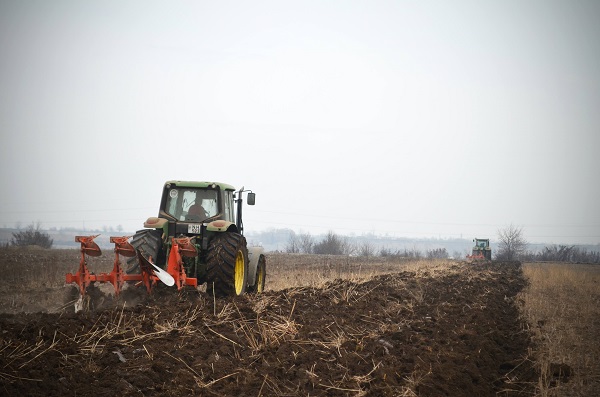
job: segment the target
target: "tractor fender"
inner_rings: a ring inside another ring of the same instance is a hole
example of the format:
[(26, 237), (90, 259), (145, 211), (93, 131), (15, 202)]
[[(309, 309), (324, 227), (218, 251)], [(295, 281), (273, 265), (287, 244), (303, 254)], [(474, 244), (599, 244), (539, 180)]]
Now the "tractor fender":
[(149, 217), (144, 223), (144, 227), (147, 228), (152, 228), (157, 229), (164, 228), (164, 225), (169, 222), (168, 221), (167, 219), (155, 217)]
[(248, 248), (248, 255), (249, 261), (248, 266), (247, 281), (247, 285), (252, 286), (256, 283), (256, 272), (260, 256), (264, 254), (264, 248), (260, 246), (253, 246)]
[(156, 217), (149, 217), (144, 223), (144, 228), (157, 229), (162, 229), (162, 234), (161, 238), (163, 239), (163, 242), (166, 242), (166, 236), (168, 236), (168, 225), (169, 223), (167, 219)]
[(205, 223), (207, 232), (208, 231), (219, 232), (237, 232), (237, 227), (235, 223), (223, 220), (216, 220), (206, 224)]

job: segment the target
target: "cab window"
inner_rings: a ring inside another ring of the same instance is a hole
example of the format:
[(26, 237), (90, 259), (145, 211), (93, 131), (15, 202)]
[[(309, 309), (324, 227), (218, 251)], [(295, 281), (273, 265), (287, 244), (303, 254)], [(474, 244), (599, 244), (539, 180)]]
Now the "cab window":
[(224, 194), (224, 219), (228, 221), (233, 222), (234, 220), (233, 199), (233, 191), (225, 191)]
[(180, 221), (202, 221), (219, 213), (217, 195), (218, 190), (206, 189), (184, 188), (174, 188), (169, 190), (167, 200), (165, 211)]

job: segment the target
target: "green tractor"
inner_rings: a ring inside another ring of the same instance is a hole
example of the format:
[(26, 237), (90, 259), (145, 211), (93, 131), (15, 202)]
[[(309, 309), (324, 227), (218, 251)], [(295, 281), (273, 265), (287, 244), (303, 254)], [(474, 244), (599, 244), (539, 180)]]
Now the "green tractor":
[(489, 239), (481, 239), (475, 238), (473, 241), (475, 244), (472, 250), (472, 255), (467, 255), (467, 259), (478, 260), (491, 260), (492, 254), (490, 243)]
[(228, 184), (213, 182), (169, 181), (164, 184), (158, 217), (149, 217), (144, 224), (145, 229), (137, 231), (131, 242), (137, 254), (127, 260), (127, 274), (138, 273), (150, 264), (163, 270), (170, 274), (179, 288), (185, 285), (194, 286), (207, 283), (207, 292), (220, 296), (229, 296), (240, 295), (246, 292), (261, 293), (264, 289), (266, 274), (266, 260), (263, 247), (248, 247), (243, 232), (242, 212), (243, 194), (247, 192), (247, 201), (249, 205), (255, 205), (255, 193), (242, 188), (236, 192), (234, 187)]

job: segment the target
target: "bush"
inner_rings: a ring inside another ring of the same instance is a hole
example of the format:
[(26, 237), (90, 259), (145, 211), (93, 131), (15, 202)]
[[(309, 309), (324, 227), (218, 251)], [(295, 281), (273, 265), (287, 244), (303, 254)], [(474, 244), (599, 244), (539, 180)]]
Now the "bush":
[(390, 249), (383, 247), (385, 248), (381, 248), (379, 255), (382, 257), (398, 258), (413, 259), (420, 259), (424, 256), (420, 251), (415, 248), (408, 250), (405, 247), (403, 251), (398, 250), (394, 251)]
[(348, 255), (352, 253), (352, 248), (348, 242), (346, 238), (340, 237), (332, 231), (329, 231), (325, 237), (321, 242), (314, 244), (313, 248), (313, 252), (316, 254), (341, 255)]
[(16, 246), (28, 246), (35, 245), (44, 248), (48, 249), (52, 247), (53, 241), (47, 233), (40, 231), (40, 227), (39, 223), (36, 225), (32, 224), (28, 226), (25, 230), (13, 233), (12, 234), (11, 245)]
[(432, 249), (427, 251), (427, 258), (429, 259), (433, 259), (435, 258), (440, 259), (446, 259), (448, 258), (448, 254), (446, 248), (435, 248), (437, 249)]

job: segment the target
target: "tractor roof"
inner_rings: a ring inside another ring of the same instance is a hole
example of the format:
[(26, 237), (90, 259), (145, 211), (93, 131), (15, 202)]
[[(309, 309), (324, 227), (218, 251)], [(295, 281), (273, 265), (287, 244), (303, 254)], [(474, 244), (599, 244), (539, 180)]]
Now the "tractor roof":
[(169, 184), (181, 187), (202, 188), (206, 188), (210, 186), (215, 185), (219, 186), (223, 190), (235, 190), (234, 186), (227, 184), (218, 182), (198, 181), (186, 181), (173, 180), (165, 182), (165, 185)]

